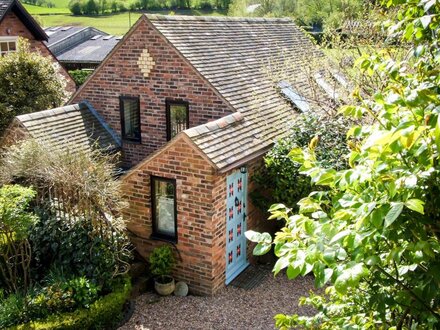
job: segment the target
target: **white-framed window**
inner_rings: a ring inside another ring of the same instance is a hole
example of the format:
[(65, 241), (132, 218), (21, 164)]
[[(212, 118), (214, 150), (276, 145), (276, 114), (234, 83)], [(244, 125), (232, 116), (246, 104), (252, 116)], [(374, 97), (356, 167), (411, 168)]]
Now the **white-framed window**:
[(17, 50), (17, 41), (18, 37), (1, 36), (0, 39), (0, 56), (3, 56), (9, 53), (14, 52)]

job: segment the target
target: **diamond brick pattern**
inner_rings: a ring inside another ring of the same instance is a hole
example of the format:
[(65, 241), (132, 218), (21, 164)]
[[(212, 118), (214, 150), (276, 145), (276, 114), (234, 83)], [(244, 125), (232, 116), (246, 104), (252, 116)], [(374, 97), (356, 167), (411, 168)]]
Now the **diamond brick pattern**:
[(146, 78), (148, 77), (155, 64), (155, 63), (148, 50), (149, 49), (144, 49), (139, 58), (137, 63), (143, 74)]

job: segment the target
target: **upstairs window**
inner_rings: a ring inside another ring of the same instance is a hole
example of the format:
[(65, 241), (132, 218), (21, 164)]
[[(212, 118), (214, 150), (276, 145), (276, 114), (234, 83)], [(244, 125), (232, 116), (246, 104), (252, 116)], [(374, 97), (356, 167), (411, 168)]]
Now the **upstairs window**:
[(120, 108), (121, 124), (121, 128), (122, 138), (125, 140), (140, 142), (141, 140), (140, 110), (139, 97), (134, 97), (120, 96)]
[(184, 130), (189, 128), (189, 106), (188, 102), (180, 101), (166, 100), (167, 129), (167, 140), (170, 140), (180, 132)]
[(0, 54), (1, 56), (5, 56), (7, 54), (12, 52), (16, 52), (17, 48), (17, 37), (0, 37)]
[(153, 225), (153, 237), (165, 239), (172, 241), (177, 241), (177, 218), (176, 195), (176, 180), (152, 176), (151, 179), (152, 211)]

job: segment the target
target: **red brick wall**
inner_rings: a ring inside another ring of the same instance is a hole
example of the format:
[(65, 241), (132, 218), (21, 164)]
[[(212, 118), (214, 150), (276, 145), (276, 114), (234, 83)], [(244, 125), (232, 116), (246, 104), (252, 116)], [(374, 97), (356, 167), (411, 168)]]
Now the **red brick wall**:
[[(0, 26), (0, 36), (17, 36), (22, 37), (28, 39), (30, 44), (31, 50), (35, 51), (40, 52), (43, 56), (51, 58), (51, 60), (59, 65), (59, 71), (66, 80), (66, 90), (68, 93), (68, 98), (76, 89), (75, 84), (70, 76), (59, 63), (43, 42), (35, 39), (35, 38), (32, 34), (17, 16), (13, 12), (9, 12), (5, 18), (1, 21)], [(7, 29), (10, 29), (10, 34), (7, 33)]]
[[(220, 118), (232, 112), (227, 105), (214, 91), (178, 54), (147, 22), (142, 17), (136, 29), (115, 52), (98, 70), (90, 81), (78, 93), (71, 102), (76, 103), (84, 99), (89, 100), (98, 111), (116, 132), (121, 133), (119, 101), (119, 95), (136, 96), (140, 97), (142, 144), (124, 142), (123, 148), (126, 165), (132, 165), (136, 164), (166, 143), (166, 117), (165, 102), (166, 98), (185, 100), (189, 102), (190, 127), (206, 123), (211, 120)], [(148, 77), (144, 76), (139, 68), (137, 62), (142, 52), (146, 47), (155, 64)]]
[(152, 233), (151, 204), (150, 175), (168, 178), (176, 179), (177, 213), (178, 237), (176, 258), (180, 260), (175, 270), (175, 277), (188, 283), (191, 292), (197, 294), (210, 295), (214, 293), (212, 284), (213, 272), (212, 245), (214, 228), (212, 223), (213, 205), (214, 171), (207, 161), (203, 158), (183, 139), (178, 139), (164, 151), (141, 166), (135, 173), (122, 179), (124, 183), (124, 194), (128, 200), (129, 206), (124, 213), (128, 229), (136, 235), (131, 235), (132, 241), (141, 255), (148, 257), (153, 248), (167, 243), (149, 238)]
[(19, 141), (23, 140), (29, 137), (29, 133), (17, 122), (19, 121), (14, 120), (10, 125), (4, 132), (3, 135), (0, 135), (0, 152), (1, 154), (2, 150), (7, 148), (15, 144)]

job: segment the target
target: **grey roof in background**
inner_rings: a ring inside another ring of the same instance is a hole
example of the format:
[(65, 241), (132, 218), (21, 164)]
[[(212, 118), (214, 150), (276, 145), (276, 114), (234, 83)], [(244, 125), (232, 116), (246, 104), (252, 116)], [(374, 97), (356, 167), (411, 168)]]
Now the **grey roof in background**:
[(82, 30), (86, 29), (85, 27), (69, 26), (55, 26), (57, 27), (52, 27), (44, 28), (45, 31), (49, 38), (46, 44), (49, 48), (55, 43), (66, 38), (71, 36)]
[[(277, 90), (276, 85), (266, 70), (270, 67), (271, 74), (287, 74), (295, 80), (295, 88), (305, 98), (313, 97), (304, 63), (314, 58), (319, 58), (324, 55), (297, 26), (289, 19), (171, 16), (147, 15), (148, 19), (213, 86), (244, 118), (229, 125), (203, 125), (184, 131), (218, 168), (224, 171), (245, 160), (261, 154), (270, 148), (273, 142), (287, 132), (288, 125), (296, 114), (292, 107)], [(288, 60), (289, 66), (283, 65)]]
[(56, 57), (61, 62), (89, 63), (100, 63), (112, 50), (116, 45), (123, 37), (109, 36), (98, 36), (97, 36), (89, 38), (89, 39), (77, 45), (73, 48), (64, 52)]
[(121, 143), (116, 134), (106, 125), (102, 119), (89, 103), (84, 102), (79, 104), (70, 105), (53, 109), (21, 115), (15, 118), (27, 131), (31, 137), (41, 142), (50, 143), (51, 147), (61, 149), (68, 148), (72, 151), (85, 150), (90, 150), (96, 143), (105, 150), (112, 151), (120, 148)]
[(58, 26), (54, 27), (51, 27), (44, 29), (49, 38), (46, 44), (53, 54), (60, 60), (60, 55), (73, 50), (70, 54), (75, 54), (75, 48), (95, 37), (98, 36), (108, 36), (108, 34), (102, 31), (90, 26), (86, 27), (68, 26)]

